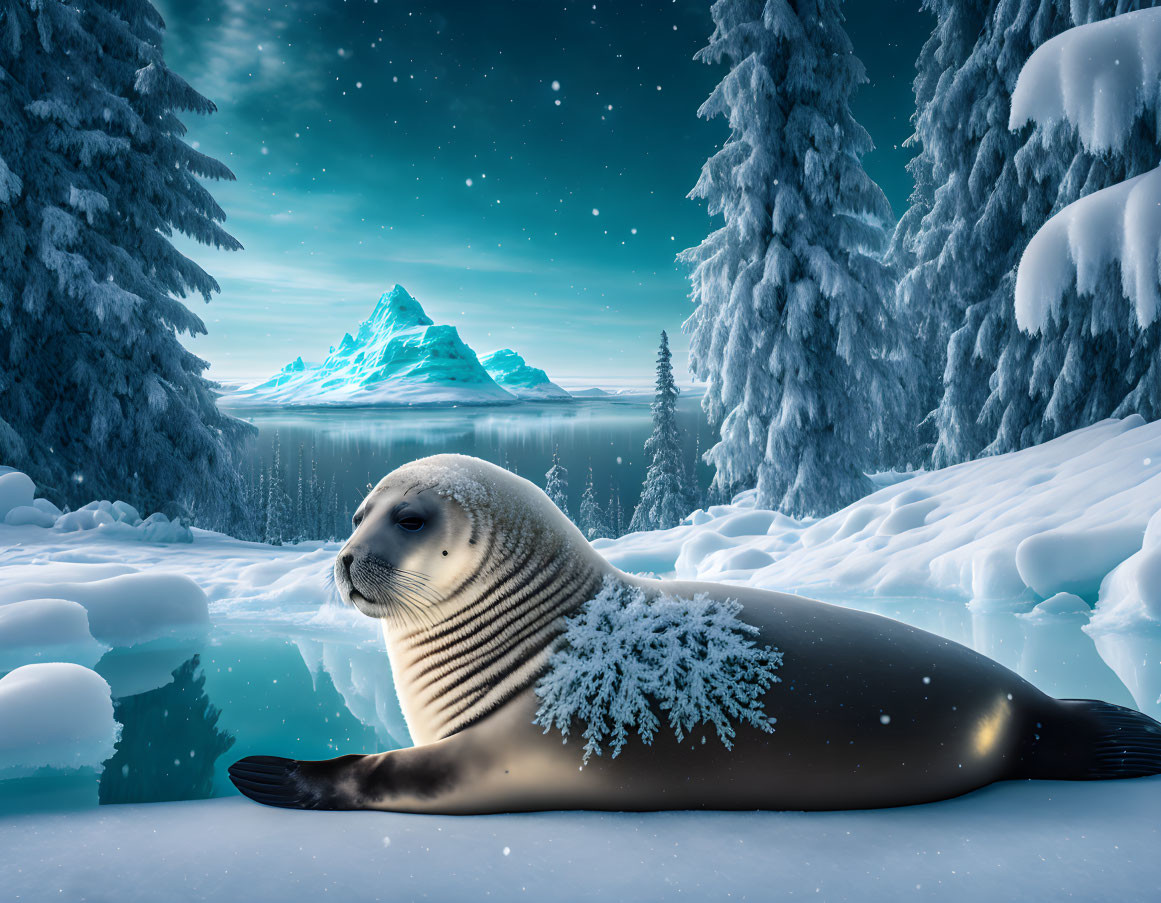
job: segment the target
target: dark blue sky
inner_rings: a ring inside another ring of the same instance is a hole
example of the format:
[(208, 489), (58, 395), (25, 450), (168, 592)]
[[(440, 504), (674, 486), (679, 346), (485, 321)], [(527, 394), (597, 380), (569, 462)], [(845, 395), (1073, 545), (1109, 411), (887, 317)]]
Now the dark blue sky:
[[(269, 6), (245, 0), (162, 0), (169, 64), (219, 105), (219, 114), (189, 121), (191, 140), (232, 167), (238, 183), (211, 186), (245, 251), (227, 255), (182, 245), (221, 282), (224, 292), (199, 310), (211, 332), (191, 344), (219, 376), (263, 375), (298, 355), (316, 360), (369, 313), (379, 293), (399, 281), (417, 297), (436, 321), (453, 323), (477, 353), (511, 346), (554, 376), (611, 382), (650, 378), (658, 331), (668, 329), (682, 363), (685, 344), (679, 327), (690, 311), (687, 280), (673, 256), (717, 226), (700, 204), (686, 199), (704, 161), (728, 135), (724, 122), (698, 120), (695, 112), (725, 70), (692, 61), (712, 31), (707, 0), (586, 3), (289, 0)], [(914, 61), (932, 23), (915, 0), (849, 0), (848, 29), (871, 78), (855, 98), (854, 111), (878, 145), (864, 162), (900, 213), (911, 187), (905, 167)]]

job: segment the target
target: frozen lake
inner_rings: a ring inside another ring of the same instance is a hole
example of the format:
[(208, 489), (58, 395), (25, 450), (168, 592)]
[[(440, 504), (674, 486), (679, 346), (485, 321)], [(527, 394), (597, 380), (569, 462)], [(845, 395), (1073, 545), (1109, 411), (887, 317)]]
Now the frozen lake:
[[(592, 466), (598, 498), (604, 505), (613, 490), (618, 492), (627, 522), (637, 501), (648, 464), (642, 448), (651, 431), (650, 395), (551, 402), (526, 402), (514, 405), (348, 408), (272, 409), (235, 412), (259, 428), (259, 436), (251, 452), (253, 462), (270, 460), (276, 433), (288, 477), (296, 473), (298, 447), (302, 444), (306, 461), (316, 456), (320, 474), (340, 478), (340, 494), (352, 511), (367, 489), (392, 469), (412, 460), (439, 453), (458, 453), (476, 456), (505, 467), (542, 486), (555, 449), (569, 473), (570, 511), (577, 513), (588, 467)], [(700, 407), (700, 396), (685, 394), (678, 399), (678, 422), (684, 433), (688, 466), (694, 467), (698, 449), (707, 449), (715, 439)], [(701, 487), (708, 487), (713, 470), (700, 462), (696, 467)]]

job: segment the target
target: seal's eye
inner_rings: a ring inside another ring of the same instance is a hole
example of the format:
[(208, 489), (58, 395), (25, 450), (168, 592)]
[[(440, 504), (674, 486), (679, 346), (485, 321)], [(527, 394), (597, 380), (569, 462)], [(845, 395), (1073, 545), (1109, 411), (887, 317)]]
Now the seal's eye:
[(358, 512), (353, 516), (352, 521), (353, 527), (356, 528), (361, 524), (365, 516), (365, 512)]
[(417, 515), (411, 514), (406, 514), (397, 519), (397, 525), (402, 529), (409, 532), (418, 532), (423, 528), (425, 521)]

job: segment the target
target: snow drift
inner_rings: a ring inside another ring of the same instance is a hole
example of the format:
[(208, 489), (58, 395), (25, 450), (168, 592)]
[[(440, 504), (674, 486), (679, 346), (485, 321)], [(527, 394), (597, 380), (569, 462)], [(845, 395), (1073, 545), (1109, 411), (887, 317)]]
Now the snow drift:
[(961, 600), (979, 611), (994, 609), (1029, 611), (1059, 593), (1071, 593), (1098, 607), (1092, 625), (1161, 625), (1161, 422), (1147, 424), (1135, 415), (1123, 420), (1108, 420), (1023, 451), (978, 460), (896, 482), (821, 520), (799, 520), (755, 508), (753, 492), (743, 493), (731, 504), (693, 513), (682, 526), (657, 533), (639, 533), (593, 543), (613, 564), (631, 571), (675, 574), (678, 578), (732, 582), (826, 597), (874, 596)]
[(31, 773), (41, 768), (71, 769), (98, 766), (112, 755), (120, 730), (114, 716), (109, 686), (98, 674), (77, 664), (61, 663), (27, 664), (0, 678), (0, 777), (9, 778)]

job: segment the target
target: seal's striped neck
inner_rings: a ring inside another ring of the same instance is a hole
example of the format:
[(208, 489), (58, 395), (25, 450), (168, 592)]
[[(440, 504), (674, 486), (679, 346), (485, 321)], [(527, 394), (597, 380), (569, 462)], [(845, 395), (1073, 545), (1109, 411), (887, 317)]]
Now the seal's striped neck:
[(516, 514), (516, 524), (473, 523), (473, 532), (483, 546), (481, 560), (487, 563), (484, 569), (466, 577), (439, 606), (440, 620), (423, 630), (384, 621), (384, 628), (397, 690), (414, 740), (418, 743), (434, 742), (461, 730), (537, 679), (544, 667), (547, 648), (563, 628), (563, 617), (594, 595), (601, 582), (600, 569), (587, 545), (581, 551), (568, 536), (527, 523), (527, 515)]

